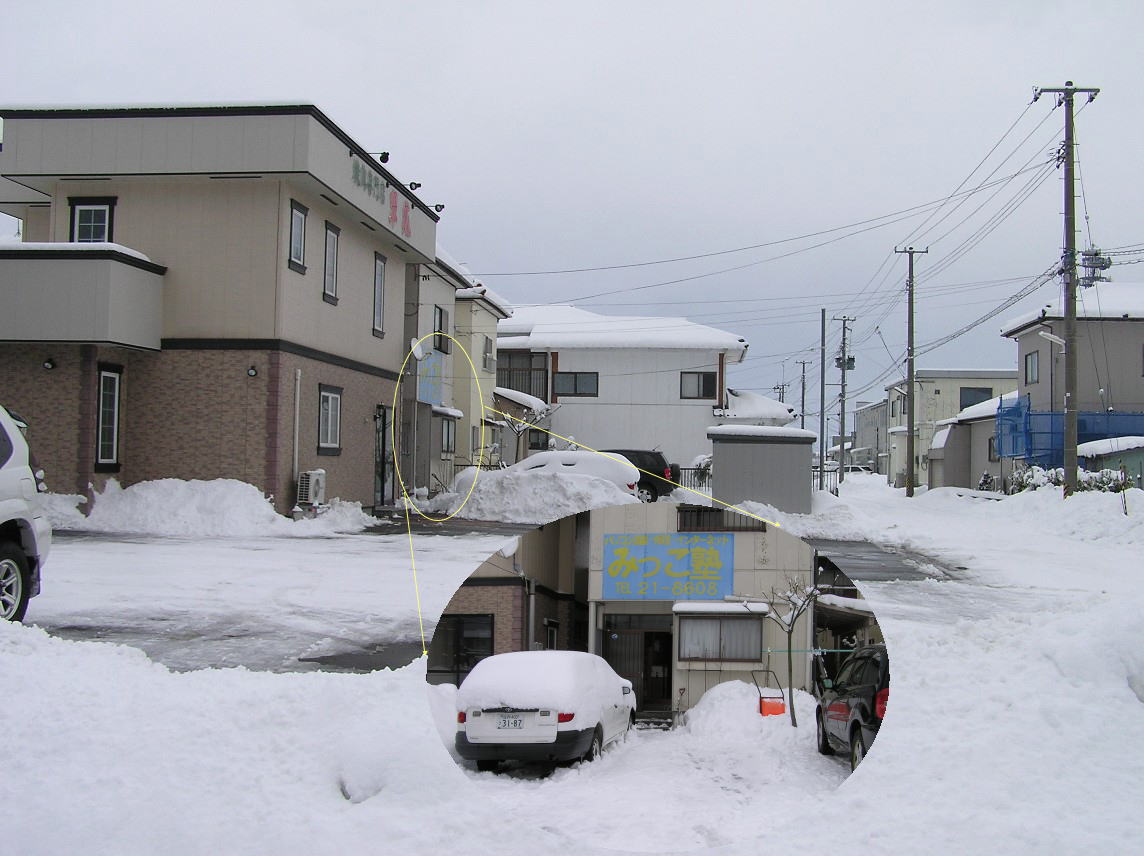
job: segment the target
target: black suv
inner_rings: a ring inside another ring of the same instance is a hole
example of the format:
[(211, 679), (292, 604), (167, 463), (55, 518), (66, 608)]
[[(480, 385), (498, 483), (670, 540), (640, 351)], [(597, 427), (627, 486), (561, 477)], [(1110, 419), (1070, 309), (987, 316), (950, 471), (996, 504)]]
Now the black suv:
[(609, 450), (599, 450), (609, 454), (622, 455), (641, 471), (636, 493), (642, 502), (655, 502), (662, 496), (668, 495), (675, 489), (680, 477), (680, 468), (678, 463), (668, 463), (663, 453), (655, 450), (639, 450), (613, 449)]
[(819, 752), (827, 756), (841, 751), (848, 753), (852, 771), (860, 764), (874, 740), (885, 715), (889, 692), (889, 670), (887, 650), (884, 644), (860, 647), (844, 661), (834, 679), (824, 679), (816, 713), (817, 744)]

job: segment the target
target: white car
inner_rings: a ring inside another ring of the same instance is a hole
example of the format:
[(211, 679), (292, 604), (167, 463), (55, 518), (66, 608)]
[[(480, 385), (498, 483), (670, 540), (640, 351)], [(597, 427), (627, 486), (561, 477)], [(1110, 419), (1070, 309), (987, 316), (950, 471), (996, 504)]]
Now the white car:
[(537, 452), (506, 468), (505, 472), (571, 474), (591, 476), (611, 481), (625, 491), (635, 496), (640, 473), (632, 463), (622, 456), (582, 450)]
[(478, 770), (495, 770), (502, 760), (547, 762), (592, 761), (606, 745), (625, 737), (633, 724), (636, 701), (631, 682), (619, 677), (602, 657), (578, 651), (525, 651), (495, 655), (479, 661), (457, 690), (456, 750), (463, 759), (476, 761)]
[[(544, 451), (533, 454), (503, 469), (486, 471), (482, 476), (498, 478), (510, 474), (541, 474), (590, 476), (612, 482), (626, 493), (636, 496), (641, 474), (632, 463), (620, 455), (580, 450)], [(450, 493), (463, 494), (468, 493), (477, 470), (468, 468), (457, 475), (449, 489)]]
[(40, 592), (40, 570), (51, 546), (51, 527), (43, 513), (39, 497), (41, 487), (37, 474), (33, 473), (29, 449), (20, 425), (4, 407), (0, 406), (0, 620), (19, 621), (23, 619), (30, 598)]

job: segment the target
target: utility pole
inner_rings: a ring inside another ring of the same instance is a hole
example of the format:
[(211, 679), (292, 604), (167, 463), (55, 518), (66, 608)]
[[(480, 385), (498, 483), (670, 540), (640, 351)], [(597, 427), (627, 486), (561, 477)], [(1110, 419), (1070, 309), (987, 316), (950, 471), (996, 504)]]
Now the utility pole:
[(800, 414), (800, 427), (805, 429), (805, 412), (806, 390), (806, 367), (810, 361), (802, 360), (797, 361), (801, 367), (801, 391)]
[(1076, 304), (1077, 266), (1075, 238), (1075, 191), (1074, 96), (1076, 92), (1087, 93), (1090, 103), (1099, 92), (1099, 88), (1077, 88), (1072, 81), (1067, 81), (1063, 88), (1038, 88), (1034, 90), (1034, 102), (1045, 92), (1059, 94), (1058, 105), (1065, 108), (1064, 142), (1057, 164), (1064, 163), (1064, 245), (1061, 270), (1063, 281), (1065, 312), (1065, 419), (1063, 445), (1064, 497), (1072, 496), (1077, 486), (1077, 385)]
[(914, 300), (915, 296), (914, 259), (915, 254), (927, 254), (929, 249), (919, 250), (910, 247), (904, 250), (895, 249), (894, 253), (907, 253), (909, 257), (907, 285), (908, 303), (907, 313), (908, 317), (907, 354), (907, 440), (906, 497), (913, 497), (915, 485), (915, 437), (915, 384), (914, 345)]
[(856, 319), (844, 315), (840, 318), (836, 316), (833, 320), (841, 320), (843, 325), (842, 330), (841, 353), (840, 357), (836, 358), (836, 367), (841, 368), (841, 390), (839, 396), (841, 406), (839, 434), (838, 479), (840, 484), (844, 481), (845, 471), (846, 419), (846, 371), (854, 366), (854, 358), (847, 355), (847, 344), (848, 324)]
[(778, 394), (778, 399), (781, 403), (785, 403), (785, 390), (790, 384), (784, 381), (775, 385), (771, 388)]
[(818, 490), (823, 491), (825, 484), (825, 456), (826, 391), (826, 309), (821, 307), (820, 314), (820, 398), (819, 431), (819, 471)]

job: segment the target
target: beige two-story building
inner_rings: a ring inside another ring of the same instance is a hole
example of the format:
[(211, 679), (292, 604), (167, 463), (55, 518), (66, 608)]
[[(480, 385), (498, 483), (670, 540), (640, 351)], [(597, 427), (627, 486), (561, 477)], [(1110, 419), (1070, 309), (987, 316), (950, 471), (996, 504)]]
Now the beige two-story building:
[(437, 214), (337, 125), (311, 105), (276, 106), (3, 110), (3, 145), (0, 151), (0, 210), (21, 220), (23, 243), (0, 245), (0, 388), (3, 400), (27, 419), (52, 490), (85, 492), (113, 475), (125, 484), (160, 477), (241, 479), (262, 488), (283, 512), (294, 505), (299, 474), (324, 469), (327, 494), (379, 507), (394, 500), (392, 430), (398, 374), (409, 346), (403, 323), (407, 285), (417, 280), (420, 265), (434, 261)]

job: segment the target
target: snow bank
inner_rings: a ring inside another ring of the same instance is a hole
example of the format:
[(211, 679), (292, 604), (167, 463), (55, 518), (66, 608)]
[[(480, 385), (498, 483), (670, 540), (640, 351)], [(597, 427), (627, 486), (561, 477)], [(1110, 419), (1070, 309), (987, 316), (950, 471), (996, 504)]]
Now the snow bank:
[(319, 536), (340, 532), (357, 532), (379, 521), (363, 512), (360, 503), (348, 503), (335, 499), (327, 512), (315, 518), (294, 521), (278, 514), (255, 486), (234, 479), (202, 480), (163, 479), (142, 482), (123, 488), (112, 478), (101, 492), (96, 492), (90, 513), (85, 518), (76, 507), (84, 499), (77, 495), (46, 495), (45, 504), (52, 527), (85, 531), (121, 532), (164, 536), (209, 537), (234, 537), (268, 535)]
[[(637, 502), (637, 498), (605, 479), (584, 475), (537, 472), (513, 472), (505, 471), (482, 471), (466, 504), (465, 493), (444, 493), (418, 506), (427, 513), (451, 515), (455, 514), (472, 520), (497, 520), (515, 523), (543, 524), (590, 509)], [(467, 490), (467, 481), (460, 480), (458, 484)]]

